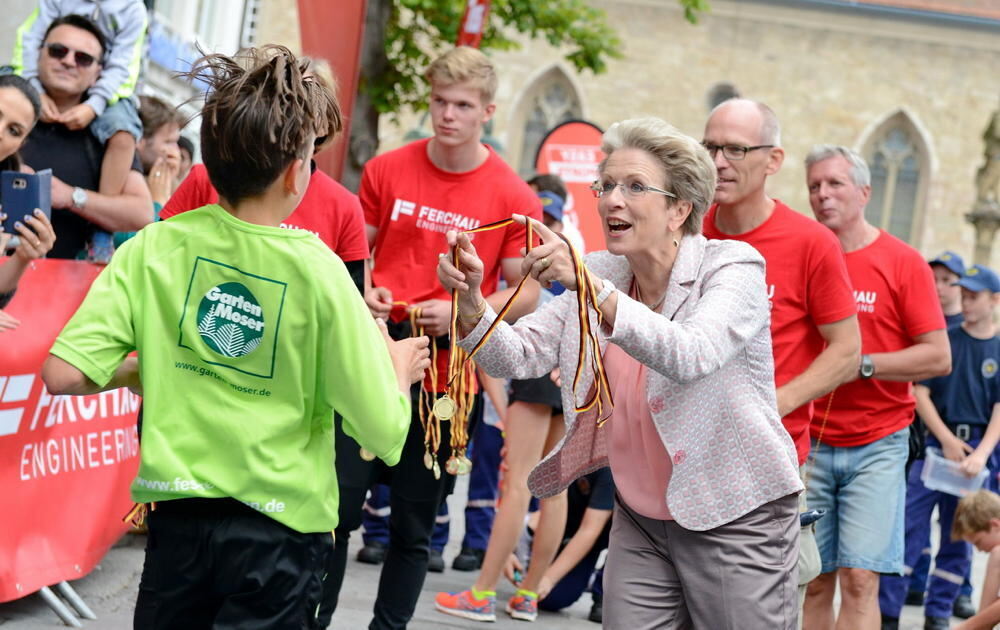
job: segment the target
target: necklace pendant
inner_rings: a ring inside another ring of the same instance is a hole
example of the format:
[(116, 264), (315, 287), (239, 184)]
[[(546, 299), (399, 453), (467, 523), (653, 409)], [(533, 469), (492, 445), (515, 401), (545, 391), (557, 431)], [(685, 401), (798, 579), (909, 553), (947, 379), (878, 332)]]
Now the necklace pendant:
[(464, 456), (460, 456), (458, 463), (458, 475), (466, 475), (470, 473), (472, 468), (472, 464), (470, 460)]
[(375, 454), (362, 447), (360, 450), (360, 457), (365, 461), (373, 461), (375, 458)]
[(459, 474), (459, 461), (454, 455), (447, 460), (446, 465), (446, 471), (451, 475), (455, 475)]
[(435, 460), (433, 463), (433, 472), (435, 479), (436, 480), (440, 480), (441, 474), (441, 470), (438, 462)]
[(433, 467), (434, 463), (434, 459), (429, 450), (430, 449), (425, 449), (425, 454), (423, 460), (424, 466), (430, 471)]
[(433, 413), (439, 420), (446, 421), (451, 420), (457, 412), (457, 405), (454, 400), (446, 394), (434, 402), (433, 409)]

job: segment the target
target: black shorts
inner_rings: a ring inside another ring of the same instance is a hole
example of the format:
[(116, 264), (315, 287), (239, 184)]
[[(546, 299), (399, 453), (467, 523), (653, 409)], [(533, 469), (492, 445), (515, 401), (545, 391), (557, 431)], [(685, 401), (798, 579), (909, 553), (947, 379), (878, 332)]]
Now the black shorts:
[(511, 380), (509, 402), (521, 401), (521, 402), (542, 404), (552, 407), (554, 415), (562, 414), (562, 402), (560, 390), (551, 379), (548, 374), (538, 378), (523, 380)]
[(319, 603), (326, 557), (332, 552), (333, 540), (330, 532), (300, 533), (233, 499), (183, 499), (161, 502), (148, 516), (149, 531), (145, 559), (134, 616), (135, 627), (152, 630), (189, 629), (242, 630), (301, 629), (311, 623)]

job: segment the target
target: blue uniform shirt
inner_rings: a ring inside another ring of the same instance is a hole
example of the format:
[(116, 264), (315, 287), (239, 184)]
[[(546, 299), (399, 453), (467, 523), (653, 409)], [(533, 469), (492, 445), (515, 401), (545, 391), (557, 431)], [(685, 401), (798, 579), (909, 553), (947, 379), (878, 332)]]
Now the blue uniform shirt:
[(997, 374), (1000, 367), (1000, 337), (977, 339), (969, 335), (961, 326), (957, 325), (948, 329), (952, 358), (952, 372), (948, 375), (926, 380), (921, 383), (930, 389), (931, 399), (943, 420), (949, 424), (988, 425), (994, 405), (1000, 402), (1000, 379)]

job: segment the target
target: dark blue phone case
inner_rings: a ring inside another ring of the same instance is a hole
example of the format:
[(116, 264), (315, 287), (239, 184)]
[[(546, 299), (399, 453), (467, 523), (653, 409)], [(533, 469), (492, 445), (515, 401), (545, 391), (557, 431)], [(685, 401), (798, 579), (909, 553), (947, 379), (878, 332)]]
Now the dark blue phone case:
[(13, 171), (3, 171), (0, 175), (0, 206), (7, 217), (3, 222), (3, 231), (15, 234), (14, 223), (18, 221), (23, 221), (24, 215), (31, 215), (36, 208), (41, 210), (47, 217), (51, 218), (51, 189), (52, 173), (50, 168), (32, 174)]

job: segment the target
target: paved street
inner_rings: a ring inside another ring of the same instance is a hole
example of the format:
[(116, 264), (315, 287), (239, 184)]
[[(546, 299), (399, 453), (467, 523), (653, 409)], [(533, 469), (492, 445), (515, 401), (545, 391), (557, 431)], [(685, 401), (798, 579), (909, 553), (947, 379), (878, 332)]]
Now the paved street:
[[(97, 621), (84, 622), (83, 628), (94, 630), (131, 630), (133, 608), (141, 569), (145, 536), (129, 536), (110, 551), (98, 568), (86, 577), (73, 583), (75, 589), (99, 617)], [(487, 626), (438, 613), (433, 606), (434, 594), (441, 590), (460, 590), (468, 587), (474, 574), (454, 571), (449, 568), (442, 574), (429, 574), (414, 619), (409, 626), (410, 630), (437, 630), (455, 628), (525, 629), (533, 626), (512, 620), (502, 611), (498, 612), (498, 623)], [(378, 567), (358, 563), (354, 559), (361, 535), (352, 536), (352, 548), (339, 608), (330, 628), (353, 630), (367, 628), (378, 579)], [(17, 601), (0, 605), (0, 627), (4, 630), (49, 630), (66, 627), (36, 594)], [(576, 604), (560, 614), (542, 613), (533, 627), (540, 630), (597, 629), (598, 625), (586, 620), (590, 605), (590, 594), (585, 594)], [(901, 630), (921, 630), (923, 626), (922, 609), (906, 607)], [(448, 561), (457, 553), (462, 531), (462, 519), (458, 518), (452, 528), (452, 541), (444, 553)], [(453, 514), (457, 514), (464, 504), (466, 477), (461, 477), (456, 493), (449, 501)], [(982, 583), (985, 555), (977, 553), (973, 581), (977, 589)], [(513, 594), (512, 587), (502, 585), (498, 591), (500, 599)], [(973, 599), (978, 603), (978, 589)]]

